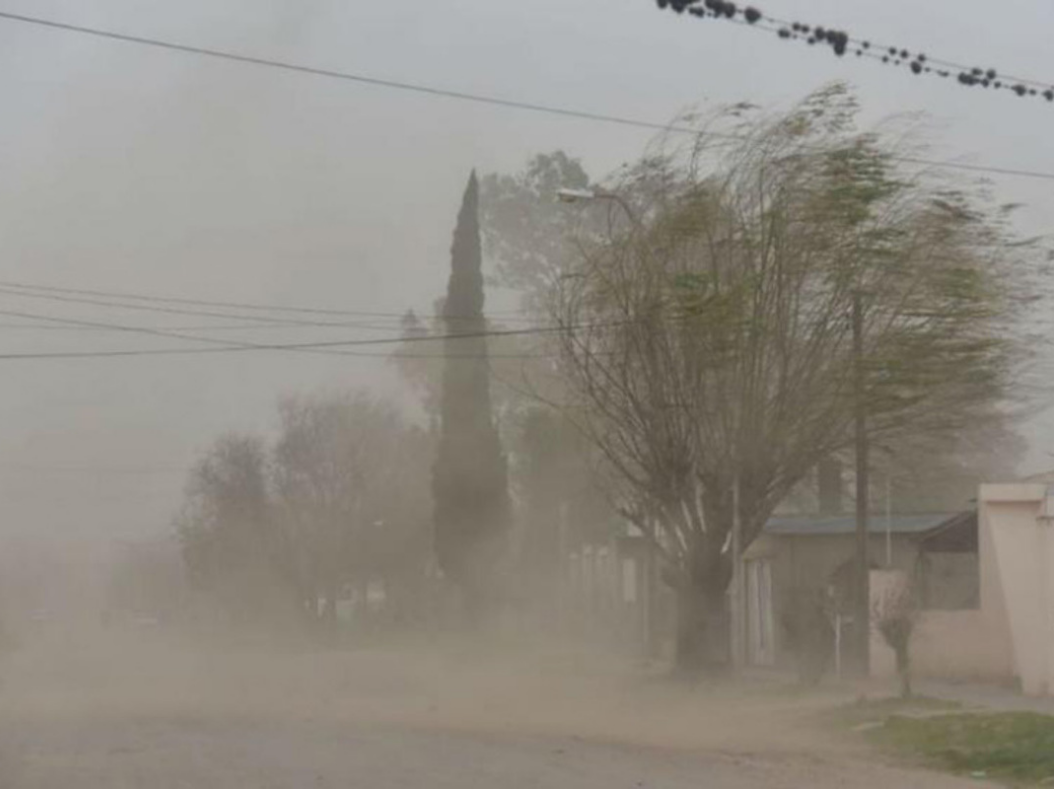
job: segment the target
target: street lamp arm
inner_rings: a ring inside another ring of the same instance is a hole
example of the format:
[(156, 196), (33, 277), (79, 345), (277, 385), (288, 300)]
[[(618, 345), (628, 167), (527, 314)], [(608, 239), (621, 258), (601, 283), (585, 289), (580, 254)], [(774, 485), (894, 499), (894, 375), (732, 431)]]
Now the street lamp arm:
[(642, 224), (637, 214), (631, 205), (620, 195), (614, 192), (604, 191), (593, 189), (578, 189), (562, 188), (557, 191), (557, 199), (565, 203), (585, 202), (605, 200), (617, 203), (636, 228), (640, 229)]

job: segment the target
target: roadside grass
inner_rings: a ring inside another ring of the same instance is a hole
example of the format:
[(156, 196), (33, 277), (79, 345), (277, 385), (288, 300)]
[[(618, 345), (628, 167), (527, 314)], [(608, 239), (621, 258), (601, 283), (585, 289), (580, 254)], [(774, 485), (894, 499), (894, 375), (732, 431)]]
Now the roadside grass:
[(968, 711), (953, 702), (929, 698), (919, 698), (911, 700), (885, 699), (843, 705), (833, 712), (830, 722), (842, 729), (856, 732), (888, 753), (911, 759), (925, 765), (957, 774), (996, 781), (1012, 786), (1054, 786), (1054, 716), (1028, 712), (1010, 712)]
[(998, 780), (1017, 786), (1054, 785), (1054, 716), (1028, 712), (1010, 712), (998, 713), (978, 712), (924, 717), (890, 716), (883, 725), (868, 732), (868, 737), (880, 745), (902, 753), (907, 753), (952, 771)]

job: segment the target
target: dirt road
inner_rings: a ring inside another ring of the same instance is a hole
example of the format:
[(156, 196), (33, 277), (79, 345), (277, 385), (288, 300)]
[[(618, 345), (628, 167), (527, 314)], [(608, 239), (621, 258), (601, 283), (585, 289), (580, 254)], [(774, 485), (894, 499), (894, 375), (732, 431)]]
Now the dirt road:
[(727, 688), (694, 689), (629, 675), (584, 656), (520, 659), (517, 663), (455, 651), (427, 657), (387, 651), (264, 654), (259, 650), (184, 650), (168, 645), (87, 646), (77, 639), (22, 653), (5, 668), (0, 700), (0, 789), (162, 789), (359, 787), (377, 789), (424, 787), (468, 789), (638, 789), (805, 787), (850, 789), (979, 786), (934, 774), (892, 767), (834, 741), (808, 724), (808, 704), (795, 694)]
[(682, 789), (708, 787), (725, 789), (899, 787), (950, 787), (958, 784), (946, 778), (821, 757), (754, 754), (673, 752), (620, 744), (594, 743), (572, 738), (542, 738), (324, 724), (150, 718), (94, 724), (90, 721), (36, 722), (3, 731), (5, 750), (0, 785), (12, 789), (120, 789), (230, 788), (305, 789), (313, 787), (496, 789)]

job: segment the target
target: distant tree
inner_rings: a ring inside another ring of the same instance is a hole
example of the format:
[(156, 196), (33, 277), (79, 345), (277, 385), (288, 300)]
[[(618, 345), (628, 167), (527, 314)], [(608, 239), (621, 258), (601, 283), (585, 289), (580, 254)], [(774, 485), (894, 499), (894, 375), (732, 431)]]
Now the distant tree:
[(614, 523), (618, 519), (594, 473), (594, 450), (571, 422), (562, 414), (546, 406), (536, 406), (525, 412), (515, 446), (517, 461), (514, 466), (525, 525), (523, 532), (523, 549), (525, 564), (535, 572), (546, 572), (557, 568), (561, 550), (577, 550), (584, 544), (608, 544), (614, 533)]
[(274, 451), (273, 477), (277, 508), (296, 559), (297, 575), (306, 606), (331, 630), (335, 625), (337, 602), (350, 584), (362, 587), (371, 580), (421, 577), (430, 547), (428, 482), (427, 471), (431, 453), (426, 433), (408, 426), (397, 409), (364, 391), (284, 399), (280, 405), (281, 432)]
[(252, 435), (227, 434), (219, 438), (191, 470), (186, 488), (184, 505), (176, 520), (176, 528), (191, 583), (214, 600), (228, 615), (241, 622), (259, 622), (287, 615), (295, 609), (294, 587), (292, 582), (289, 545), (276, 519), (268, 489), (268, 454), (264, 440)]
[(436, 436), (431, 432), (402, 421), (399, 430), (390, 436), (391, 443), (373, 485), (373, 495), (381, 502), (382, 520), (374, 522), (372, 539), (366, 543), (363, 558), (370, 576), (383, 582), (385, 597), (384, 611), (389, 620), (399, 623), (422, 620), (429, 610), (434, 568), (431, 473), (436, 451)]
[(447, 335), (464, 335), (445, 340), (441, 397), (439, 442), (433, 472), (434, 517), (436, 557), (445, 575), (461, 590), (470, 617), (478, 617), (494, 604), (497, 569), (511, 517), (506, 461), (492, 411), (486, 338), (480, 335), (485, 330), (483, 277), (478, 218), (478, 181), (473, 171), (466, 188), (451, 249), (451, 272), (443, 315)]
[(514, 174), (489, 174), (483, 177), (481, 184), (480, 218), (485, 252), (495, 263), (495, 279), (500, 285), (520, 292), (529, 311), (542, 311), (552, 288), (561, 274), (567, 270), (573, 259), (574, 251), (573, 241), (582, 220), (582, 210), (557, 202), (557, 192), (563, 188), (588, 189), (592, 182), (579, 160), (558, 150), (533, 156), (522, 171)]
[[(870, 505), (873, 513), (882, 514), (888, 509), (895, 513), (952, 512), (974, 508), (978, 486), (985, 482), (1007, 481), (1016, 478), (1016, 470), (1024, 456), (1027, 444), (1017, 430), (1021, 420), (1015, 410), (1006, 410), (993, 403), (989, 410), (979, 406), (956, 430), (933, 432), (900, 431), (895, 435), (887, 435), (872, 444)], [(790, 512), (821, 513), (819, 469), (815, 469), (787, 498), (781, 506)], [(843, 511), (852, 511), (853, 474), (852, 452), (846, 449), (836, 458), (840, 469)]]
[(440, 405), (440, 395), (443, 365), (443, 345), (435, 341), (421, 341), (426, 338), (444, 333), (443, 321), (439, 316), (442, 312), (442, 299), (435, 304), (435, 316), (423, 318), (409, 309), (400, 320), (401, 336), (404, 341), (392, 354), (391, 360), (409, 389), (417, 398), (427, 418), (431, 432), (438, 433)]
[(1016, 429), (1020, 421), (1012, 411), (993, 403), (991, 409), (975, 408), (971, 420), (965, 420), (958, 430), (936, 433), (915, 433), (903, 431), (877, 443), (873, 454), (873, 508), (881, 510), (885, 505), (887, 492), (891, 509), (898, 512), (933, 512), (962, 510), (973, 508), (979, 483), (1013, 480), (1027, 449), (1027, 444)]

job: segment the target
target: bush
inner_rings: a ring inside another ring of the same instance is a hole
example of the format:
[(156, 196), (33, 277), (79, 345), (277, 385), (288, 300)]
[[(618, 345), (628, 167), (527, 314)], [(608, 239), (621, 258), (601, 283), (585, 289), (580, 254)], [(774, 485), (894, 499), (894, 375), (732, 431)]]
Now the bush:
[(912, 697), (910, 646), (918, 616), (918, 599), (913, 585), (907, 581), (903, 581), (886, 591), (874, 605), (873, 618), (876, 627), (889, 647), (894, 651), (897, 671), (901, 686), (901, 697), (906, 699)]

